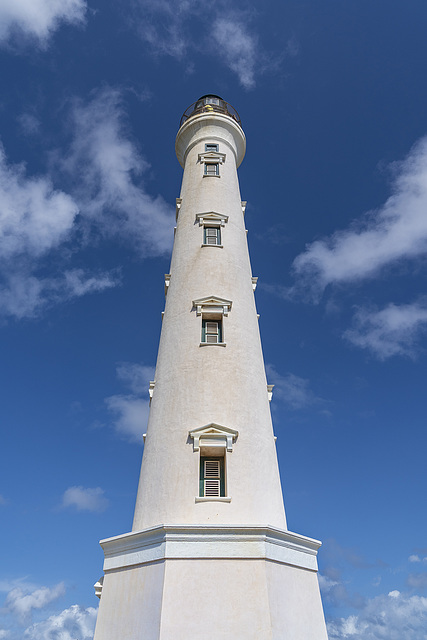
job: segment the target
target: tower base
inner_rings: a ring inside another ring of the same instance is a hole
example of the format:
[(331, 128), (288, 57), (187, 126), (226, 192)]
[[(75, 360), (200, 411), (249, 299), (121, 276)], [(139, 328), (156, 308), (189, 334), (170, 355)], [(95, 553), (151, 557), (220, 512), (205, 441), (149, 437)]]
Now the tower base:
[(104, 570), (105, 574), (94, 640), (328, 640), (317, 578), (317, 551), (321, 543), (300, 535), (266, 526), (164, 526), (131, 533), (101, 541), (105, 554)]

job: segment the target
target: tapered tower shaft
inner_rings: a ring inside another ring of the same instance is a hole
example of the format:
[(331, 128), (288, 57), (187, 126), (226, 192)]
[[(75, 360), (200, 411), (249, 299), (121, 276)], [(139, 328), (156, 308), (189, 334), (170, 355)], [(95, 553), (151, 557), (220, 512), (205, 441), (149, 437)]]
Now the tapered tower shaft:
[[(214, 110), (204, 104), (181, 125), (176, 141), (176, 152), (184, 171), (178, 209), (177, 222), (158, 357), (133, 529), (138, 530), (164, 522), (198, 524), (252, 524), (267, 523), (282, 528), (286, 526), (254, 295), (254, 281), (251, 270), (237, 171), (245, 153), (245, 138), (242, 128), (229, 113)], [(223, 459), (223, 496), (200, 496), (200, 457), (216, 457)], [(195, 447), (191, 432), (213, 424), (236, 432), (231, 450), (224, 438), (205, 438), (202, 448)]]
[(101, 600), (94, 640), (328, 640), (317, 578), (317, 551), (321, 542), (287, 531), (269, 404), (271, 387), (267, 387), (254, 296), (256, 281), (251, 271), (237, 170), (245, 154), (245, 138), (237, 113), (218, 96), (204, 96), (185, 112), (176, 140), (176, 152), (184, 172), (180, 197), (177, 201), (177, 224), (170, 271), (165, 278), (166, 301), (155, 378), (150, 384), (151, 403), (132, 532), (101, 541), (105, 555), (103, 584), (95, 585)]

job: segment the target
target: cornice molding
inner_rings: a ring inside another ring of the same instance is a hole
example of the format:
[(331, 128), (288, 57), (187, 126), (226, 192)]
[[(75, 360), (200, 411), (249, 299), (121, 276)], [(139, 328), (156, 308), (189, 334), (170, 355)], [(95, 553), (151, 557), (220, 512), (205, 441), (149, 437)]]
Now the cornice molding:
[(160, 525), (160, 526), (107, 539), (100, 542), (105, 554), (104, 571), (116, 570), (152, 562), (173, 559), (225, 559), (268, 560), (317, 572), (317, 552), (322, 542), (292, 532), (278, 529), (268, 526), (259, 526), (173, 525)]

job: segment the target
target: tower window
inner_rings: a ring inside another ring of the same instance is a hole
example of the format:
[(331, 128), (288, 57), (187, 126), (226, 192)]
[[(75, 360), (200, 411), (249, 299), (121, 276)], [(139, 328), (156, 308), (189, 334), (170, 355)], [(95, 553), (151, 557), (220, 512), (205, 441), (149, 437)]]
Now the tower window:
[(208, 343), (215, 344), (222, 343), (222, 320), (214, 320), (202, 319), (202, 343)]
[(214, 143), (206, 143), (205, 146), (205, 151), (208, 152), (218, 152), (219, 150), (219, 145)]
[(225, 467), (224, 462), (224, 457), (217, 458), (201, 456), (200, 459), (200, 470), (199, 493), (199, 497), (221, 497), (225, 496), (225, 475), (224, 471)]
[(221, 245), (221, 236), (220, 227), (204, 226), (204, 245)]
[(219, 176), (219, 163), (217, 163), (205, 162), (204, 175), (209, 176)]

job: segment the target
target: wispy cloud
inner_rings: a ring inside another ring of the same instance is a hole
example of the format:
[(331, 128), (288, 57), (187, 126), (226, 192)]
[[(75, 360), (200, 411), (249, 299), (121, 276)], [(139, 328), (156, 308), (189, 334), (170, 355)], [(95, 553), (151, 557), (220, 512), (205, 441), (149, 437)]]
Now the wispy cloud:
[(97, 273), (87, 273), (80, 269), (67, 269), (60, 275), (48, 277), (39, 277), (36, 272), (44, 257), (58, 250), (63, 244), (73, 239), (79, 207), (69, 194), (54, 188), (50, 176), (28, 177), (24, 164), (14, 165), (8, 163), (3, 147), (0, 147), (0, 315), (19, 318), (36, 316), (48, 305), (115, 286), (118, 279), (115, 274)]
[(49, 278), (35, 277), (24, 268), (21, 272), (14, 271), (4, 274), (4, 281), (0, 288), (0, 315), (7, 316), (12, 316), (18, 319), (36, 317), (42, 313), (46, 308), (54, 304), (62, 303), (87, 294), (98, 292), (114, 287), (118, 284), (119, 279), (115, 273), (102, 273), (95, 274), (87, 273), (81, 269), (67, 270), (60, 276)]
[(272, 364), (266, 364), (266, 371), (268, 376), (269, 382), (274, 383), (274, 398), (278, 399), (288, 406), (291, 410), (299, 410), (311, 405), (323, 402), (322, 399), (316, 396), (311, 389), (309, 380), (290, 373), (283, 375), (278, 372)]
[(118, 379), (129, 387), (133, 394), (138, 395), (147, 395), (148, 384), (154, 377), (155, 370), (154, 367), (135, 363), (124, 362), (117, 366), (117, 375)]
[(34, 114), (29, 112), (25, 112), (18, 116), (17, 120), (22, 130), (25, 135), (32, 136), (40, 133), (41, 125), (40, 121)]
[(254, 89), (256, 82), (256, 77), (271, 65), (271, 60), (267, 63), (268, 56), (262, 51), (258, 36), (253, 27), (253, 13), (230, 8), (230, 4), (223, 0), (213, 3), (208, 0), (139, 0), (136, 4), (138, 17), (133, 22), (137, 27), (140, 36), (149, 45), (151, 53), (157, 56), (168, 55), (188, 63), (189, 57), (201, 59), (205, 56), (211, 56), (213, 50), (217, 60), (221, 60), (237, 77), (241, 85), (246, 89)]
[(85, 488), (81, 486), (74, 486), (69, 488), (64, 492), (62, 500), (62, 507), (66, 508), (71, 507), (75, 508), (79, 511), (102, 512), (108, 507), (109, 502), (107, 498), (105, 497), (103, 489), (99, 487), (93, 488)]
[(4, 148), (0, 146), (0, 254), (2, 263), (7, 260), (24, 255), (32, 257), (39, 257), (58, 245), (69, 237), (76, 217), (78, 213), (78, 207), (72, 197), (62, 191), (54, 189), (51, 179), (47, 176), (31, 177), (26, 176), (25, 164), (15, 165), (8, 165)]
[(81, 270), (67, 271), (59, 277), (42, 278), (34, 276), (34, 271), (43, 258), (71, 239), (79, 207), (70, 195), (54, 188), (49, 176), (29, 177), (24, 164), (14, 165), (8, 163), (4, 149), (0, 145), (0, 315), (11, 315), (17, 318), (36, 316), (52, 299), (69, 299), (95, 289), (100, 290), (111, 285), (112, 278), (103, 274), (95, 276), (86, 274)]
[[(0, 146), (0, 316), (12, 316), (16, 318), (36, 317), (51, 305), (117, 286), (120, 280), (117, 272), (88, 272), (68, 267), (68, 262), (78, 250), (92, 242), (98, 243), (106, 238), (118, 240), (134, 248), (142, 258), (169, 252), (172, 242), (173, 210), (160, 196), (154, 197), (148, 194), (143, 183), (143, 176), (150, 165), (139, 152), (126, 125), (125, 111), (121, 93), (118, 89), (105, 88), (94, 93), (88, 103), (77, 99), (72, 103), (71, 114), (73, 133), (70, 151), (66, 157), (60, 149), (54, 153), (55, 167), (52, 171), (58, 181), (66, 179), (70, 186), (69, 192), (55, 188), (51, 174), (29, 176), (25, 165), (8, 163), (4, 150)], [(43, 265), (49, 257), (49, 276)]]
[(33, 610), (37, 610), (42, 609), (65, 593), (65, 587), (62, 582), (52, 588), (41, 587), (31, 590), (22, 586), (18, 586), (12, 589), (8, 594), (5, 601), (5, 607), (7, 611), (16, 616), (19, 620), (24, 621), (29, 619)]
[(172, 244), (173, 210), (160, 196), (154, 197), (148, 194), (143, 183), (143, 176), (150, 166), (139, 152), (127, 129), (122, 94), (118, 89), (107, 87), (93, 94), (89, 102), (75, 101), (72, 109), (73, 137), (70, 153), (61, 165), (79, 187), (74, 195), (79, 205), (83, 223), (88, 234), (91, 226), (104, 237), (116, 237), (134, 244), (143, 256), (169, 253)]
[(427, 590), (427, 572), (419, 572), (417, 573), (410, 573), (407, 577), (406, 583), (410, 588), (418, 590)]
[(168, 55), (179, 59), (183, 58), (190, 43), (190, 38), (186, 27), (186, 23), (190, 16), (197, 16), (200, 12), (209, 11), (209, 3), (204, 0), (138, 0), (135, 4), (137, 20), (132, 22), (137, 29), (140, 36), (150, 47), (151, 53), (155, 55)]
[(255, 72), (258, 49), (258, 40), (256, 36), (249, 31), (248, 25), (244, 23), (243, 19), (234, 16), (231, 14), (226, 17), (218, 17), (215, 21), (212, 28), (213, 37), (217, 44), (217, 50), (220, 56), (229, 68), (236, 73), (242, 86), (247, 89), (251, 89), (255, 87)]
[(129, 441), (142, 444), (142, 436), (147, 424), (149, 409), (148, 389), (149, 381), (153, 379), (154, 375), (154, 368), (136, 363), (122, 363), (117, 368), (117, 376), (129, 389), (131, 393), (113, 395), (105, 399), (106, 404), (108, 408), (115, 416), (113, 424), (117, 433)]
[(24, 37), (32, 39), (41, 47), (46, 47), (49, 39), (55, 30), (63, 23), (80, 24), (84, 22), (87, 5), (86, 0), (3, 0), (0, 4), (0, 44), (9, 42), (17, 37)]
[(353, 322), (353, 328), (349, 329), (344, 333), (344, 337), (355, 345), (368, 350), (382, 361), (394, 355), (414, 357), (418, 354), (417, 341), (427, 328), (427, 300), (417, 303), (399, 306), (392, 304), (381, 310), (376, 310), (360, 308), (355, 315)]
[(149, 408), (149, 401), (130, 395), (116, 395), (106, 398), (106, 403), (109, 410), (115, 414), (114, 425), (116, 432), (128, 440), (142, 444), (142, 436), (147, 424)]
[(323, 602), (326, 602), (335, 607), (346, 606), (360, 608), (364, 603), (363, 597), (358, 594), (350, 594), (346, 586), (342, 581), (333, 579), (323, 574), (318, 574), (319, 584), (321, 590)]
[(328, 623), (329, 640), (403, 640), (418, 640), (424, 636), (427, 623), (427, 598), (415, 595), (411, 596), (395, 590), (386, 595), (382, 595), (366, 601), (364, 606), (357, 615), (351, 615), (345, 618), (338, 618)]
[(74, 605), (57, 614), (53, 615), (46, 620), (34, 624), (25, 630), (25, 638), (29, 640), (44, 640), (48, 639), (67, 640), (92, 640), (94, 631), (97, 613), (97, 609), (92, 607), (84, 608), (77, 605)]
[(295, 259), (293, 266), (296, 282), (293, 292), (303, 293), (317, 302), (328, 285), (361, 280), (374, 277), (387, 266), (398, 261), (414, 259), (427, 253), (427, 136), (416, 143), (405, 160), (391, 166), (395, 176), (392, 187), (392, 194), (382, 207), (369, 213), (346, 230), (338, 231), (328, 238), (316, 241), (308, 245), (306, 250)]
[(421, 557), (417, 554), (412, 554), (414, 555), (410, 555), (408, 559), (409, 562), (414, 563), (427, 562), (427, 557)]

